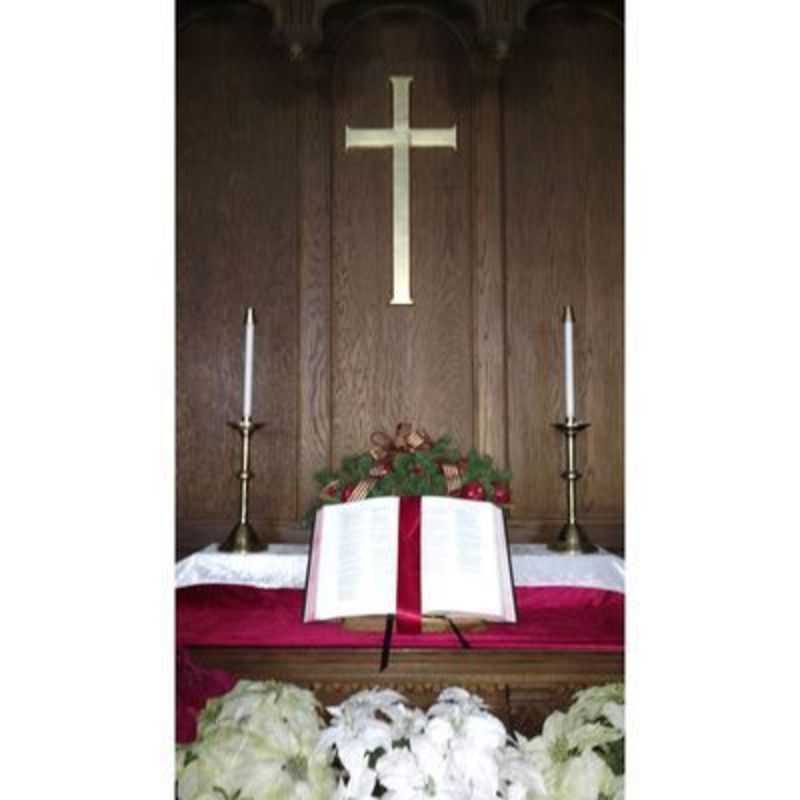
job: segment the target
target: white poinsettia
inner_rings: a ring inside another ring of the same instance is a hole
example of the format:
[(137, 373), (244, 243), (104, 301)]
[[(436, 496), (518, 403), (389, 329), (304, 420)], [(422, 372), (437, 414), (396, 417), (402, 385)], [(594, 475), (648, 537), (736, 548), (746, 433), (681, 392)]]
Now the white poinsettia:
[(602, 710), (602, 716), (617, 730), (624, 734), (625, 730), (624, 705), (611, 701), (604, 704)]
[(449, 687), (441, 692), (436, 701), (428, 711), (428, 716), (432, 718), (442, 718), (450, 720), (454, 725), (458, 725), (460, 721), (470, 716), (484, 713), (488, 713), (488, 707), (482, 698), (459, 687)]
[(347, 725), (332, 726), (322, 733), (319, 740), (318, 749), (329, 752), (335, 746), (336, 754), (348, 773), (354, 774), (361, 771), (364, 758), (379, 750), (386, 751), (391, 749), (391, 729), (388, 723), (381, 720), (370, 720), (362, 719)]
[(610, 800), (624, 800), (624, 775), (612, 775), (602, 789), (602, 795)]
[(331, 718), (331, 725), (323, 734), (322, 746), (341, 743), (349, 739), (355, 739), (362, 743), (369, 750), (391, 746), (391, 723), (395, 714), (394, 707), (401, 707), (407, 702), (403, 696), (391, 690), (374, 690), (362, 691), (352, 696), (338, 706), (328, 708)]
[(540, 769), (545, 769), (565, 762), (572, 757), (597, 747), (617, 741), (623, 736), (621, 732), (609, 726), (598, 723), (583, 723), (568, 713), (555, 711), (545, 721), (542, 734), (530, 740), (520, 739), (520, 747)]
[(377, 784), (377, 774), (369, 765), (369, 755), (363, 754), (359, 762), (351, 760), (348, 767), (346, 764), (347, 776), (341, 776), (338, 782), (334, 796), (334, 800), (366, 800), (373, 797)]
[(455, 686), (443, 691), (429, 711), (426, 736), (444, 752), (451, 785), (458, 786), (462, 797), (480, 797), (495, 798), (500, 787), (498, 759), (507, 738), (506, 729), (502, 722), (489, 712), (487, 706), (481, 698)]
[(376, 765), (376, 771), (382, 786), (387, 790), (386, 797), (392, 800), (396, 798), (409, 798), (424, 797), (428, 787), (428, 779), (421, 767), (415, 755), (408, 748), (397, 748), (386, 753), (379, 759)]
[(614, 775), (605, 760), (590, 748), (577, 753), (566, 749), (566, 738), (560, 733), (553, 748), (547, 749), (542, 736), (528, 742), (522, 741), (517, 753), (509, 752), (501, 762), (501, 775), (508, 787), (506, 797), (510, 800), (530, 800), (541, 797), (550, 800), (598, 800), (602, 797), (615, 798), (617, 786)]
[(537, 766), (516, 746), (508, 746), (499, 753), (498, 762), (501, 796), (507, 800), (534, 800), (547, 797), (547, 790), (543, 774)]
[(427, 722), (426, 714), (417, 708), (411, 707), (405, 703), (396, 702), (381, 708), (381, 713), (390, 720), (393, 742), (400, 741), (422, 733), (425, 729)]
[(468, 797), (493, 798), (499, 789), (499, 775), (498, 754), (496, 749), (491, 750), (476, 748), (463, 739), (456, 739), (451, 744), (448, 756), (448, 767), (453, 778), (468, 793), (462, 796)]
[(505, 744), (507, 737), (505, 726), (498, 718), (487, 712), (478, 712), (464, 718), (459, 731), (459, 736), (473, 748), (488, 751), (494, 751)]
[(183, 749), (179, 747), (176, 754), (176, 765), (177, 797), (182, 798), (193, 798), (197, 800), (204, 800), (213, 796), (215, 783), (218, 773), (218, 766), (214, 764), (210, 758), (201, 757), (196, 750)]
[(452, 687), (443, 691), (428, 713), (429, 721), (425, 732), (438, 746), (446, 748), (448, 768), (460, 785), (465, 797), (495, 797), (500, 786), (499, 779), (498, 758), (507, 738), (506, 729), (502, 722), (489, 712), (487, 706), (481, 698), (457, 687)]
[(501, 787), (507, 800), (526, 800), (543, 796), (550, 800), (624, 800), (624, 777), (614, 773), (610, 765), (619, 762), (616, 767), (621, 770), (621, 749), (624, 745), (624, 687), (620, 683), (602, 687), (596, 687), (577, 693), (575, 703), (565, 712), (555, 711), (546, 719), (541, 734), (529, 740), (517, 735), (516, 741), (506, 749), (500, 760)]
[(200, 717), (198, 740), (176, 750), (177, 800), (368, 800), (373, 797), (403, 800), (624, 800), (624, 690), (621, 684), (593, 688), (577, 694), (574, 703), (566, 712), (556, 711), (547, 718), (539, 737), (509, 739), (505, 727), (480, 698), (456, 686), (442, 692), (426, 714), (410, 706), (403, 696), (391, 690), (375, 689), (358, 693), (330, 710), (331, 724), (323, 730), (317, 702), (309, 691), (273, 682), (241, 681), (230, 693), (209, 702)]
[(605, 705), (612, 703), (624, 708), (624, 683), (612, 683), (603, 686), (593, 687), (577, 692), (575, 696), (575, 700), (568, 712), (572, 717), (583, 722), (598, 721), (603, 718)]
[(570, 745), (567, 736), (576, 724), (564, 712), (556, 711), (549, 715), (545, 721), (542, 732), (539, 736), (530, 739), (517, 735), (517, 745), (526, 758), (539, 770), (544, 774), (556, 765), (565, 761), (569, 758)]
[(553, 794), (554, 800), (597, 800), (614, 777), (606, 762), (592, 750), (585, 750), (579, 756), (569, 759), (558, 767), (556, 774), (556, 783)]
[(341, 717), (356, 718), (373, 715), (378, 711), (382, 711), (394, 705), (407, 703), (406, 698), (395, 690), (374, 688), (360, 691), (352, 695), (339, 705), (327, 708), (334, 720)]
[(615, 742), (623, 737), (623, 732), (602, 723), (587, 723), (576, 727), (567, 733), (567, 740), (570, 750), (582, 753), (586, 750), (600, 747)]
[(198, 724), (198, 733), (201, 739), (207, 728), (230, 727), (262, 733), (267, 726), (288, 725), (301, 734), (307, 734), (315, 738), (321, 728), (318, 703), (311, 692), (292, 685), (271, 681), (264, 682), (242, 680), (228, 693), (209, 701), (201, 714)]
[(402, 747), (394, 749), (380, 758), (377, 763), (376, 769), (381, 785), (386, 789), (385, 800), (429, 800), (434, 797), (443, 800), (464, 800), (467, 796), (462, 785), (451, 774), (445, 753), (423, 735), (413, 737), (408, 748)]
[(370, 755), (379, 751), (387, 752), (391, 749), (393, 740), (398, 738), (393, 729), (393, 719), (399, 719), (401, 715), (397, 709), (402, 708), (406, 702), (403, 696), (391, 690), (374, 690), (358, 692), (339, 705), (328, 709), (331, 716), (331, 725), (320, 735), (318, 748), (323, 751), (330, 751), (335, 747), (336, 753), (349, 775), (362, 782), (369, 782), (369, 775), (362, 776), (365, 761)]
[(271, 682), (240, 681), (232, 691), (209, 702), (200, 717), (197, 740), (190, 745), (178, 747), (176, 770), (178, 800), (234, 800), (328, 800), (335, 789), (335, 776), (327, 754), (315, 749), (322, 726), (313, 694), (297, 687)]

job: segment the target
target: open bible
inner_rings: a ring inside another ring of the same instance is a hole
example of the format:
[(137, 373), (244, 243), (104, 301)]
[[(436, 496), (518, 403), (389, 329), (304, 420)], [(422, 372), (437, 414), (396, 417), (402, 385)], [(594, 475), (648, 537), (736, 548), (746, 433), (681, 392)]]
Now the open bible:
[(401, 498), (387, 497), (323, 507), (317, 514), (310, 551), (304, 611), (304, 622), (352, 617), (409, 613), (433, 616), (449, 616), (515, 623), (517, 618), (507, 538), (502, 510), (490, 503), (434, 496), (402, 499), (403, 503), (415, 502), (410, 520), (407, 506), (401, 516)]

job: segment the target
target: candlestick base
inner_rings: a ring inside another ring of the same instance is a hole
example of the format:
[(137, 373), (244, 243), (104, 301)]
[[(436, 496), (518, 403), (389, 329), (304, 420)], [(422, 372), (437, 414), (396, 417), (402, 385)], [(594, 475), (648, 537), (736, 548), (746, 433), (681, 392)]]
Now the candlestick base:
[(558, 552), (574, 554), (582, 553), (584, 554), (597, 552), (598, 548), (590, 541), (584, 531), (578, 524), (572, 523), (567, 523), (561, 530), (556, 540), (547, 545), (549, 549)]
[(263, 542), (258, 534), (249, 522), (241, 523), (236, 524), (225, 541), (219, 547), (219, 552), (246, 553), (260, 552), (267, 549), (267, 544)]
[(566, 522), (555, 541), (547, 545), (551, 550), (567, 554), (588, 553), (596, 552), (598, 548), (591, 542), (586, 534), (577, 522), (577, 483), (582, 474), (577, 470), (576, 441), (578, 433), (589, 427), (588, 422), (578, 420), (573, 417), (567, 417), (563, 423), (556, 423), (555, 426), (564, 436), (566, 452), (566, 469), (560, 474), (566, 483)]

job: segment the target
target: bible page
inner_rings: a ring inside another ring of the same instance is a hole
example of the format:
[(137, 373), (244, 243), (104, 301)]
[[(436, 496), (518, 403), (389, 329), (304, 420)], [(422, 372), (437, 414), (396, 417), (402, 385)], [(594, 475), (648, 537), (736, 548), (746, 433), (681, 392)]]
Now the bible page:
[(473, 615), (500, 621), (507, 619), (507, 604), (504, 600), (504, 580), (500, 558), (507, 559), (505, 549), (500, 553), (496, 532), (500, 510), (490, 503), (441, 497), (424, 497), (422, 501), (421, 546), (422, 570), (422, 612), (433, 614)]
[(318, 561), (312, 565), (313, 585), (309, 585), (310, 596), (314, 598), (313, 612), (306, 621), (331, 619), (343, 617), (394, 613), (396, 608), (397, 564), (397, 548), (399, 513), (399, 500), (395, 496), (322, 507), (319, 512), (314, 544)]
[(502, 621), (517, 623), (517, 612), (511, 568), (511, 557), (507, 538), (507, 534), (501, 510), (497, 508), (497, 514), (495, 531), (500, 581), (501, 601), (503, 610), (502, 615)]

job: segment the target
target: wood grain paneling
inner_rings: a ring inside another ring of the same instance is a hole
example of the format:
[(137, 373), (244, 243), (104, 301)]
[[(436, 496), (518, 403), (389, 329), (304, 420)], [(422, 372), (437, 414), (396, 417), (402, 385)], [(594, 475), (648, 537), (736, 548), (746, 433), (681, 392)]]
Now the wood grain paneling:
[(577, 412), (593, 425), (579, 440), (579, 464), (585, 476), (578, 489), (583, 518), (621, 522), (623, 510), (623, 367), (622, 68), (622, 34), (620, 28), (603, 17), (582, 15), (566, 9), (536, 16), (507, 73), (504, 100), (508, 329), (510, 462), (515, 474), (516, 512), (523, 519), (557, 518), (563, 510), (562, 446), (550, 423), (563, 416), (563, 352), (559, 309), (570, 302), (576, 313), (576, 356)]
[[(467, 54), (454, 34), (440, 21), (423, 14), (387, 13), (368, 17), (353, 28), (339, 47), (334, 77), (333, 312), (333, 459), (364, 448), (373, 429), (391, 427), (400, 419), (410, 419), (436, 433), (451, 432), (462, 444), (473, 441), (472, 308), (470, 208), (471, 114), (470, 80)], [(411, 91), (411, 124), (415, 127), (458, 127), (458, 150), (414, 149), (411, 155), (411, 276), (414, 307), (390, 306), (392, 271), (392, 162), (390, 150), (344, 150), (345, 127), (392, 127), (392, 98), (388, 76), (413, 75)]]
[[(563, 520), (562, 441), (550, 425), (563, 415), (560, 306), (575, 306), (578, 409), (593, 425), (579, 440), (581, 520), (598, 543), (620, 549), (623, 513), (623, 30), (590, 4), (544, 4), (528, 15), (528, 29), (508, 38), (509, 7), (489, 3), (493, 13), (470, 23), (451, 3), (401, 8), (385, 4), (337, 3), (322, 25), (319, 14), (281, 15), (282, 4), (271, 3), (275, 20), (265, 9), (209, 5), (182, 26), (178, 35), (177, 154), (177, 385), (178, 551), (183, 553), (221, 537), (236, 515), (238, 439), (224, 424), (239, 415), (241, 388), (241, 317), (248, 303), (258, 310), (255, 414), (268, 424), (254, 439), (253, 520), (263, 533), (297, 542), (308, 535), (297, 523), (315, 494), (314, 471), (366, 446), (371, 432), (408, 418), (436, 435), (450, 432), (464, 450), (474, 445), (514, 470), (512, 540), (550, 539)], [(411, 211), (412, 307), (392, 306), (392, 160), (390, 150), (344, 150), (345, 127), (391, 127), (391, 75), (411, 75), (411, 124), (415, 127), (458, 127), (458, 149), (413, 149), (411, 156)], [(498, 55), (513, 38), (509, 61), (496, 62), (481, 49), (492, 29), (501, 37), (489, 51)]]
[(300, 369), (298, 468), (298, 513), (310, 507), (318, 492), (314, 474), (329, 463), (331, 452), (331, 388), (330, 365), (331, 279), (330, 253), (331, 175), (331, 141), (330, 58), (318, 56), (298, 64), (298, 166), (300, 178), (299, 229), (299, 255), (300, 301), (299, 327)]
[(477, 424), (476, 446), (503, 466), (508, 464), (507, 439), (506, 351), (505, 340), (505, 281), (504, 268), (502, 187), (503, 159), (501, 90), (499, 65), (486, 57), (478, 57), (475, 66), (474, 127), (475, 131), (473, 188), (474, 203), (473, 207), (475, 246), (474, 256), (475, 314), (474, 336), (475, 348), (475, 393)]
[(298, 383), (296, 238), (297, 228), (295, 107), (292, 75), (284, 58), (269, 48), (269, 15), (254, 9), (221, 12), (192, 23), (179, 35), (177, 74), (177, 518), (215, 518), (232, 523), (237, 513), (238, 485), (234, 475), (240, 453), (238, 436), (225, 423), (241, 416), (242, 320), (245, 306), (254, 305), (257, 315), (254, 416), (267, 424), (254, 438), (253, 467), (257, 477), (252, 492), (253, 519), (296, 516)]

